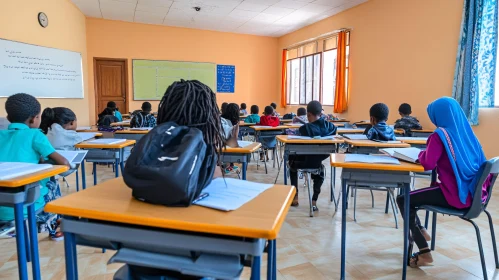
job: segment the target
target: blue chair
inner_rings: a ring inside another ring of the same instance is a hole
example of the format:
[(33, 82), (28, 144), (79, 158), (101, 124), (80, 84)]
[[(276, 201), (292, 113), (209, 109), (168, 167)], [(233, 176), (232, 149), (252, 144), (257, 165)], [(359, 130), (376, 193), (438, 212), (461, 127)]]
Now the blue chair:
[[(492, 195), (492, 190), (499, 172), (499, 156), (484, 163), (480, 169), (477, 176), (481, 178), (476, 182), (475, 191), (471, 207), (467, 209), (455, 209), (426, 205), (421, 206), (418, 210), (424, 210), (433, 212), (432, 231), (432, 240), (431, 249), (434, 250), (435, 248), (437, 213), (453, 216), (456, 216), (470, 223), (474, 226), (476, 233), (484, 280), (488, 279), (485, 260), (483, 250), (479, 228), (472, 220), (480, 216), (484, 212), (487, 214), (493, 245), (496, 268), (499, 268), (499, 263), (494, 228), (491, 215), (486, 209)], [(486, 200), (482, 202), (482, 187), (489, 174), (493, 174), (493, 177), (487, 190), (488, 196)], [(412, 255), (412, 244), (409, 248), (409, 256)]]

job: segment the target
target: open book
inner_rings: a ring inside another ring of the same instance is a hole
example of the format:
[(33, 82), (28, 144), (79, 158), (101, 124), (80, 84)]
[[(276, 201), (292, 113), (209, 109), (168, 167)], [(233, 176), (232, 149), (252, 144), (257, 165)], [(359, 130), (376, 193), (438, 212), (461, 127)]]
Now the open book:
[(395, 158), (409, 162), (414, 163), (418, 163), (418, 159), (419, 155), (422, 150), (421, 149), (410, 147), (412, 148), (394, 148), (380, 149), (380, 151), (389, 155)]

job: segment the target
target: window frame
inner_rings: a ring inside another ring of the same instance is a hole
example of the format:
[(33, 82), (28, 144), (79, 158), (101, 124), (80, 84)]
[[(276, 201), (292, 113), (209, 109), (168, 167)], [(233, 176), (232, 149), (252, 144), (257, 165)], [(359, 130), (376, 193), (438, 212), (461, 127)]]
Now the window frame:
[[(312, 57), (312, 71), (311, 76), (313, 77), (315, 72), (314, 61), (314, 56), (319, 55), (319, 77), (320, 81), (319, 88), (319, 97), (321, 103), (322, 97), (322, 63), (323, 65), (322, 58), (323, 60), (322, 52), (316, 52), (311, 54), (303, 56), (298, 56), (295, 58), (286, 60), (286, 68), (289, 62), (289, 69), (291, 69), (292, 61), (294, 60), (298, 60), (300, 65), (299, 66), (300, 71), (299, 72), (299, 81), (301, 81), (302, 58), (305, 63), (305, 68), (306, 66), (306, 61), (307, 57)], [(298, 95), (298, 103), (291, 103), (291, 83), (293, 75), (292, 71), (287, 71), (287, 79), (286, 86), (287, 84), (286, 93), (287, 97), (286, 104), (293, 106), (307, 105), (311, 101), (313, 100), (314, 84), (312, 80), (312, 100), (307, 101), (306, 94), (306, 76), (305, 79), (305, 103), (301, 103), (300, 97), (301, 91), (301, 86), (300, 84)], [(306, 73), (306, 68), (304, 72)]]

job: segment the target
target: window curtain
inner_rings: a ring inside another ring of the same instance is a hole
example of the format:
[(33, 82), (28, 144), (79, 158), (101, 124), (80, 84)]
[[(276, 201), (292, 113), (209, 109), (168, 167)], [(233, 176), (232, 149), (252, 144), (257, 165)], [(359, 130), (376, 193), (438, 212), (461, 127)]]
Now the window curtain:
[(337, 57), (336, 74), (335, 101), (334, 99), (334, 113), (342, 113), (346, 111), (348, 106), (347, 94), (346, 89), (346, 48), (347, 40), (345, 31), (341, 31), (338, 35)]
[(284, 49), (282, 52), (282, 63), (281, 92), (281, 107), (286, 108), (287, 102), (287, 50)]
[(459, 102), (471, 125), (478, 125), (478, 110), (480, 106), (489, 107), (494, 106), (494, 95), (497, 49), (497, 35), (498, 5), (497, 0), (465, 0), (464, 5), (462, 18), (461, 31), (457, 57), (452, 96)]

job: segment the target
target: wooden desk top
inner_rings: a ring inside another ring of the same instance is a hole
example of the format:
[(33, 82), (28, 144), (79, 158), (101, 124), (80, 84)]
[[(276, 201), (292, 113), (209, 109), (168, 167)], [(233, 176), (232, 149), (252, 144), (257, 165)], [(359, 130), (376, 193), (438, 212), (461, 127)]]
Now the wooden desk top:
[(255, 123), (250, 123), (240, 122), (239, 125), (240, 127), (253, 126), (257, 124)]
[(75, 131), (79, 132), (83, 132), (96, 133), (100, 131), (96, 128), (95, 129), (83, 130), (80, 129), (79, 131), (78, 129)]
[(290, 204), (295, 194), (295, 188), (291, 186), (276, 185), (261, 194), (235, 211), (225, 212), (199, 206), (181, 207), (169, 207), (142, 202), (133, 198), (131, 189), (126, 186), (122, 178), (116, 178), (85, 190), (62, 197), (47, 204), (44, 210), (51, 213), (105, 221), (168, 229), (214, 234), (253, 238), (275, 239), (289, 210)]
[(39, 181), (62, 173), (70, 169), (68, 166), (60, 165), (55, 165), (48, 169), (42, 170), (38, 172), (17, 177), (6, 180), (0, 180), (0, 187), (19, 187)]
[(337, 133), (346, 134), (360, 134), (364, 133), (365, 129), (361, 128), (338, 128)]
[(115, 123), (111, 123), (111, 126), (130, 126), (130, 122), (117, 122)]
[(275, 138), (279, 141), (286, 144), (339, 144), (344, 142), (344, 140), (342, 139), (291, 139), (287, 138), (290, 136), (286, 135), (279, 135)]
[(410, 139), (415, 137), (397, 137), (397, 141), (398, 140), (404, 143), (415, 145), (426, 145), (427, 143), (427, 139), (417, 139), (419, 138), (412, 139)]
[(239, 147), (235, 148), (231, 147), (226, 147), (223, 149), (223, 153), (233, 153), (246, 154), (250, 154), (256, 151), (262, 146), (261, 143), (255, 142), (254, 142), (249, 145), (244, 147)]
[(436, 130), (434, 129), (427, 129), (417, 130), (411, 129), (411, 132), (415, 132), (428, 133), (432, 133)]
[(123, 130), (119, 131), (116, 131), (115, 134), (146, 134), (150, 132), (150, 130)]
[(257, 125), (258, 126), (250, 126), (250, 128), (252, 128), (256, 131), (270, 131), (281, 130), (288, 129), (291, 127), (283, 125), (275, 127), (261, 127)]
[(99, 133), (95, 133), (95, 137), (102, 137), (103, 135), (103, 133), (97, 132)]
[(406, 143), (396, 143), (398, 144), (390, 143), (385, 143), (368, 140), (355, 140), (345, 139), (345, 143), (353, 146), (364, 147), (369, 147), (390, 148), (403, 148), (410, 147), (410, 145)]
[(136, 143), (136, 140), (126, 140), (126, 141), (115, 144), (99, 144), (89, 143), (89, 141), (83, 142), (75, 145), (76, 148), (87, 149), (119, 149), (133, 145)]
[(394, 133), (397, 134), (403, 134), (406, 132), (402, 129), (394, 129)]
[(290, 123), (294, 120), (290, 119), (280, 119), (280, 122), (284, 124), (285, 123)]
[(304, 125), (300, 123), (286, 123), (282, 125), (287, 126), (290, 128), (298, 128)]
[(424, 172), (422, 165), (410, 163), (408, 162), (400, 161), (400, 165), (392, 164), (369, 163), (353, 162), (345, 162), (346, 154), (331, 154), (330, 159), (331, 166), (336, 167), (356, 169), (375, 170), (398, 171), (420, 172)]

